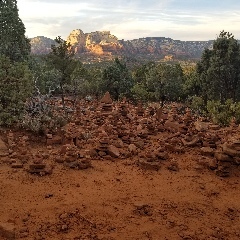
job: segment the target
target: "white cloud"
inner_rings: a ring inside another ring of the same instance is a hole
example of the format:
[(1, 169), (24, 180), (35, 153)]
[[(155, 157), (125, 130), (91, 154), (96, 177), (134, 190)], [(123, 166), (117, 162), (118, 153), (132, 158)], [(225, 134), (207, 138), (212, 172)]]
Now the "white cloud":
[[(182, 40), (207, 40), (216, 38), (216, 37), (222, 29), (233, 33), (235, 37), (240, 39), (240, 32), (239, 28), (240, 18), (240, 11), (236, 10), (223, 9), (220, 11), (216, 7), (203, 10), (202, 1), (195, 1), (196, 4), (190, 8), (188, 0), (179, 1), (173, 0), (151, 0), (147, 1), (141, 0), (117, 0), (113, 1), (101, 0), (77, 1), (72, 0), (68, 1), (42, 0), (43, 1), (18, 0), (19, 14), (25, 25), (26, 29), (26, 34), (31, 37), (42, 35), (53, 38), (59, 35), (66, 38), (72, 30), (80, 28), (85, 32), (90, 32), (100, 30), (108, 30), (120, 39), (131, 39), (150, 36), (169, 37)], [(180, 2), (185, 5), (185, 10)], [(201, 11), (197, 6), (201, 6)]]

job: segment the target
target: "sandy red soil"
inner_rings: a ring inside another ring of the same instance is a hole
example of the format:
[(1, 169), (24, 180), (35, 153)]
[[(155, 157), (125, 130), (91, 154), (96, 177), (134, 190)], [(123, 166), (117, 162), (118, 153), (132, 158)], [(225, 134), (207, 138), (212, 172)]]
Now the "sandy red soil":
[(179, 171), (172, 171), (168, 169), (169, 161), (162, 163), (161, 169), (157, 171), (147, 170), (138, 167), (134, 158), (122, 160), (98, 160), (92, 161), (92, 168), (81, 170), (68, 169), (62, 165), (56, 165), (51, 175), (43, 176), (31, 175), (23, 169), (12, 169), (5, 164), (0, 164), (0, 221), (7, 229), (16, 228), (16, 239), (41, 240), (60, 239), (64, 240), (69, 239), (123, 239), (151, 239), (155, 240), (168, 239), (213, 239), (235, 240), (240, 239), (240, 190), (238, 170), (228, 178), (221, 178), (197, 163), (201, 156), (193, 150), (171, 158), (178, 163)]

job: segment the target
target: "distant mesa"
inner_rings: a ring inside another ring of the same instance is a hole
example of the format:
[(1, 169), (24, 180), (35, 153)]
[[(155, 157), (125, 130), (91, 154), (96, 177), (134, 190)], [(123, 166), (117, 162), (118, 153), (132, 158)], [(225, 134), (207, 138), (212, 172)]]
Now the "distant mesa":
[[(149, 37), (130, 40), (118, 40), (118, 38), (110, 33), (110, 31), (98, 31), (89, 33), (85, 33), (80, 29), (74, 29), (69, 35), (66, 40), (68, 42), (72, 45), (77, 56), (85, 57), (92, 56), (98, 56), (100, 57), (126, 55), (136, 57), (148, 57), (153, 59), (158, 58), (164, 59), (166, 61), (170, 61), (174, 59), (183, 59), (200, 58), (202, 53), (205, 48), (211, 48), (214, 41), (186, 41), (174, 40), (170, 38), (160, 37)], [(54, 40), (43, 36), (38, 36), (30, 39), (32, 54), (48, 54), (51, 50), (51, 45), (55, 44)]]

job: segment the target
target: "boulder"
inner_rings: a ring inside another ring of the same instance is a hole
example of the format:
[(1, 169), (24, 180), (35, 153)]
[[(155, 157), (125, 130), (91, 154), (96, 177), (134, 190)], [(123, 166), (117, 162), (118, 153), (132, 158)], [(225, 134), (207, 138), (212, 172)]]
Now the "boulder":
[(179, 122), (167, 120), (164, 125), (165, 129), (172, 132), (179, 132), (182, 127), (183, 126), (178, 123)]

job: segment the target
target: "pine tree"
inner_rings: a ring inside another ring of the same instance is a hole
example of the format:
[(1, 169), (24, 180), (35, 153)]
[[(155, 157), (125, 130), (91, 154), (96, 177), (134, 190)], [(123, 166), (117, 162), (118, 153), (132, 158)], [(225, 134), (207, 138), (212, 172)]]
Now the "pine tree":
[(17, 4), (17, 0), (0, 0), (0, 55), (4, 55), (8, 57), (13, 61), (23, 61), (27, 58), (30, 53), (31, 48), (29, 40), (25, 36), (25, 27), (22, 21), (19, 17)]

